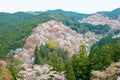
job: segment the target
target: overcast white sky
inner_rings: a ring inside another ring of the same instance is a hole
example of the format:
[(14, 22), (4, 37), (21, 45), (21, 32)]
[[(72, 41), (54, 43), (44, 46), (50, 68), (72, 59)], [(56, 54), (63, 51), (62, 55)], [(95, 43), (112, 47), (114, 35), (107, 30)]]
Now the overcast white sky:
[(120, 8), (120, 0), (0, 0), (0, 12), (10, 12), (14, 13), (12, 12), (23, 11), (43, 11), (57, 9), (61, 9), (69, 11), (73, 11), (83, 13), (94, 13), (100, 11), (110, 11), (116, 8)]

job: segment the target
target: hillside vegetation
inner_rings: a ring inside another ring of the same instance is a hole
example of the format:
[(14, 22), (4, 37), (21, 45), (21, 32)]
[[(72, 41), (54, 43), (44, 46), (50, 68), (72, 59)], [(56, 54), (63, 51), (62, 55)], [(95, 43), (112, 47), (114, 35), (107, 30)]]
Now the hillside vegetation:
[[(11, 14), (9, 13), (0, 13), (0, 80), (95, 80), (97, 77), (97, 80), (116, 80), (120, 70), (120, 65), (116, 65), (117, 61), (119, 64), (120, 58), (120, 43), (119, 32), (119, 28), (120, 27), (115, 24), (120, 22), (117, 19), (119, 15), (119, 8), (115, 10), (110, 12), (99, 12), (97, 13), (100, 18), (96, 18), (96, 14), (84, 14), (67, 11), (59, 10), (49, 10), (45, 12), (19, 12)], [(80, 22), (82, 19), (86, 21), (95, 21), (95, 24), (97, 19), (100, 23), (96, 25), (89, 23), (85, 22)], [(118, 30), (111, 29), (111, 25), (105, 23), (104, 19), (111, 24), (115, 23), (114, 24)], [(15, 51), (11, 53), (10, 50), (20, 49), (20, 52), (16, 53), (15, 52)], [(112, 37), (114, 36), (119, 36), (117, 37)], [(101, 18), (102, 20), (103, 22), (101, 22)], [(112, 23), (110, 22), (108, 21), (112, 21)]]
[(108, 11), (98, 12), (101, 14), (105, 16), (107, 16), (112, 19), (117, 19), (119, 17), (120, 13), (120, 8), (118, 8), (112, 11), (110, 11), (106, 12)]
[[(32, 31), (32, 29), (38, 25), (40, 23), (46, 22), (50, 20), (55, 20), (60, 21), (64, 24), (68, 26), (74, 30), (80, 33), (85, 33), (89, 31), (95, 32), (95, 33), (99, 34), (104, 33), (109, 31), (109, 27), (105, 26), (107, 27), (100, 27), (100, 26), (92, 28), (92, 25), (86, 24), (80, 24), (74, 16), (72, 16), (70, 15), (74, 13), (66, 12), (62, 11), (62, 14), (59, 10), (57, 11), (52, 11), (54, 12), (50, 11), (46, 12), (36, 15), (28, 14), (29, 13), (20, 12), (12, 14), (8, 13), (0, 13), (1, 17), (0, 24), (0, 57), (2, 57), (6, 55), (9, 51), (11, 49), (15, 49), (19, 47), (22, 47), (25, 41), (26, 37), (30, 35)], [(82, 18), (82, 15), (84, 18), (84, 15), (79, 14)], [(78, 13), (76, 13), (77, 14), (78, 16)], [(97, 30), (100, 29), (102, 30)]]

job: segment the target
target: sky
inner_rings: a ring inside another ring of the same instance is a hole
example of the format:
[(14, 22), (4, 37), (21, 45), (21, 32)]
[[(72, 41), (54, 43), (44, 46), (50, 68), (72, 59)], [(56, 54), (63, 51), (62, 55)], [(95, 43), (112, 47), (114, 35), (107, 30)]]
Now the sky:
[(117, 8), (120, 8), (120, 0), (0, 0), (0, 12), (8, 12), (12, 13), (20, 11), (44, 11), (48, 10), (61, 9), (68, 11), (72, 11), (82, 13), (94, 13), (100, 11), (110, 11)]

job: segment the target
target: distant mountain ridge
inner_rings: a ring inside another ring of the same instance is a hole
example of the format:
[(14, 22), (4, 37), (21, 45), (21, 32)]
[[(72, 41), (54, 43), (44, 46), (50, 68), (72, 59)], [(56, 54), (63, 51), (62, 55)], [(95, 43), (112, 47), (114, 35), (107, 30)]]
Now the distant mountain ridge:
[(10, 13), (4, 12), (0, 12), (0, 20), (1, 18), (0, 23), (5, 23), (5, 21), (12, 20), (10, 22), (6, 22), (8, 23), (17, 22), (22, 20), (26, 20), (32, 17), (35, 17), (37, 15), (46, 14), (44, 13), (52, 14), (67, 15), (77, 20), (80, 20), (87, 17), (92, 15), (97, 14), (97, 13), (110, 18), (111, 19), (115, 19), (119, 18), (120, 12), (120, 8), (117, 8), (117, 9), (110, 11), (105, 11), (97, 12), (93, 14), (87, 14), (75, 12), (69, 11), (65, 11), (61, 9), (50, 10), (44, 11), (34, 11), (22, 12)]
[(6, 13), (2, 12), (1, 14), (0, 12), (0, 26), (3, 26), (8, 25), (12, 23), (16, 23), (27, 20), (28, 19), (32, 17), (34, 15), (23, 12), (19, 12), (11, 14), (12, 13)]
[[(80, 19), (88, 17), (95, 14), (83, 14), (70, 11), (66, 11), (58, 9), (56, 10), (49, 10), (44, 12), (40, 11), (36, 11), (30, 12), (32, 11), (26, 12), (9, 13), (5, 13), (1, 12), (0, 15), (0, 56), (5, 55), (9, 52), (10, 49), (17, 49), (15, 48), (23, 46), (24, 40), (25, 42), (25, 38), (31, 34), (33, 28), (34, 28), (40, 23), (46, 22), (50, 20), (54, 20), (62, 22), (63, 24), (67, 26), (81, 34), (85, 33), (89, 31), (90, 31), (98, 33), (102, 33), (106, 31), (107, 33), (109, 30), (109, 28), (108, 30), (106, 26), (107, 31), (103, 28), (104, 29), (99, 29), (102, 27), (98, 26), (97, 29), (92, 28), (93, 26), (94, 25), (90, 25), (90, 28), (88, 28), (89, 26), (88, 24), (86, 28), (86, 25), (79, 23), (78, 20), (82, 20)], [(113, 16), (118, 16), (120, 12), (119, 13), (120, 9), (120, 8), (117, 9), (112, 11), (110, 12), (106, 12), (110, 14), (112, 13)], [(117, 17), (116, 18), (117, 20)], [(99, 31), (101, 32), (98, 32)], [(17, 46), (14, 46), (15, 45)]]
[(61, 9), (57, 9), (55, 10), (51, 10), (45, 11), (51, 13), (63, 14), (68, 15), (76, 19), (81, 19), (90, 15), (88, 14), (81, 13), (69, 11), (65, 11)]
[(108, 17), (112, 19), (117, 19), (119, 17), (120, 13), (120, 8), (117, 8), (117, 9), (110, 11), (105, 11), (97, 12), (100, 14)]

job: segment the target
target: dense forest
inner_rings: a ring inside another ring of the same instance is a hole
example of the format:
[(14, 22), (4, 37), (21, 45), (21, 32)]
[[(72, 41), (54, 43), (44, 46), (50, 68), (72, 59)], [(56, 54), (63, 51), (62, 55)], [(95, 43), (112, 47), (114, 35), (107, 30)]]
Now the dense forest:
[[(34, 56), (35, 56), (34, 64), (41, 65), (48, 64), (54, 67), (53, 68), (53, 69), (59, 72), (65, 71), (65, 76), (67, 79), (68, 80), (81, 80), (79, 79), (86, 80), (92, 80), (92, 76), (91, 71), (94, 70), (98, 70), (102, 71), (106, 69), (111, 63), (119, 61), (120, 57), (120, 39), (113, 39), (109, 36), (106, 37), (102, 39), (93, 46), (89, 56), (87, 54), (86, 49), (84, 44), (79, 46), (79, 53), (74, 54), (72, 57), (68, 57), (68, 52), (63, 49), (60, 49), (55, 46), (57, 46), (55, 41), (53, 40), (49, 41), (49, 43), (45, 45), (41, 45), (38, 49), (38, 47), (36, 47)], [(0, 73), (1, 74), (9, 75), (8, 78), (12, 80), (16, 80), (17, 75), (20, 69), (20, 67), (19, 65), (23, 63), (18, 59), (14, 59), (13, 56), (9, 56), (7, 59), (9, 62), (8, 66), (9, 65), (8, 69), (4, 68), (1, 64), (0, 67), (0, 69), (8, 71), (5, 73), (4, 74), (2, 70)], [(115, 77), (110, 77), (112, 78), (106, 79), (107, 80), (116, 80)], [(101, 41), (109, 41), (107, 42), (103, 42)], [(10, 75), (11, 72), (12, 78)], [(98, 45), (101, 44), (103, 45)]]
[[(78, 32), (83, 34), (89, 31), (95, 32), (97, 34), (103, 34), (109, 32), (110, 29), (109, 26), (105, 25), (104, 28), (102, 25), (94, 26), (86, 23), (82, 24), (80, 24), (76, 18), (76, 17), (81, 17), (80, 18), (87, 16), (88, 15), (79, 14), (79, 16), (78, 15), (78, 13), (68, 12), (63, 11), (59, 10), (56, 10), (52, 11), (54, 12), (50, 11), (39, 13), (36, 15), (35, 15), (28, 13), (22, 12), (18, 12), (13, 14), (7, 13), (0, 13), (0, 19), (1, 17), (0, 22), (0, 57), (4, 57), (8, 53), (10, 49), (15, 49), (23, 46), (24, 43), (27, 36), (29, 36), (31, 33), (33, 28), (34, 28), (40, 23), (41, 23), (51, 20), (55, 20), (60, 21), (67, 26), (68, 26), (72, 29)], [(71, 15), (74, 14), (74, 16)]]
[[(120, 39), (112, 39), (111, 36), (108, 36), (102, 39), (93, 46), (89, 56), (87, 54), (86, 50), (85, 45), (80, 45), (79, 51), (80, 52), (75, 54), (70, 58), (66, 55), (68, 54), (67, 51), (61, 50), (63, 49), (58, 49), (55, 47), (56, 45), (55, 41), (50, 41), (50, 43), (45, 45), (41, 45), (40, 48), (36, 48), (35, 53), (35, 64), (42, 65), (46, 63), (47, 63), (53, 66), (56, 71), (66, 71), (66, 76), (67, 80), (81, 80), (79, 79), (86, 80), (90, 80), (92, 76), (91, 73), (92, 70), (105, 70), (112, 62), (116, 62), (119, 61), (120, 57)], [(110, 79), (113, 80), (113, 78)], [(102, 45), (99, 45), (100, 44)], [(59, 64), (56, 64), (57, 63)]]
[(101, 14), (105, 16), (107, 16), (111, 19), (117, 19), (119, 16), (120, 12), (120, 8), (118, 8), (112, 11), (106, 11), (98, 12)]
[[(46, 64), (46, 63), (54, 67), (53, 68), (53, 69), (60, 72), (65, 71), (65, 75), (67, 79), (68, 80), (91, 80), (92, 74), (91, 76), (91, 71), (94, 70), (101, 70), (99, 71), (105, 70), (106, 67), (110, 66), (111, 63), (119, 61), (120, 57), (120, 39), (118, 38), (112, 38), (112, 36), (107, 36), (105, 37), (104, 37), (99, 41), (95, 43), (92, 47), (89, 55), (87, 55), (87, 52), (84, 44), (79, 46), (79, 53), (75, 53), (72, 57), (68, 57), (68, 53), (66, 50), (57, 48), (56, 42), (53, 40), (49, 41), (49, 43), (45, 45), (42, 45), (38, 48), (37, 46), (34, 53), (35, 58), (34, 63), (34, 64), (41, 65)], [(21, 48), (24, 44), (26, 39), (31, 33), (33, 28), (34, 28), (40, 23), (46, 22), (50, 20), (53, 20), (60, 21), (65, 25), (69, 27), (77, 32), (81, 34), (84, 34), (89, 31), (94, 32), (96, 33), (94, 34), (99, 34), (103, 35), (107, 34), (111, 30), (109, 26), (107, 25), (93, 25), (86, 23), (82, 23), (81, 25), (78, 20), (88, 16), (88, 14), (84, 14), (71, 12), (67, 12), (60, 10), (56, 10), (54, 11), (38, 12), (36, 15), (28, 13), (23, 12), (13, 13), (14, 14), (6, 13), (0, 13), (0, 59), (4, 58), (11, 49)], [(6, 72), (6, 74), (12, 74), (12, 78), (11, 76), (7, 76), (12, 80), (16, 80), (17, 74), (19, 71), (19, 67), (18, 65), (22, 64), (22, 62), (13, 58), (13, 56), (9, 56), (7, 59), (9, 63), (8, 66), (7, 70), (5, 66), (4, 68), (0, 62), (0, 75)], [(117, 19), (116, 18), (118, 15), (119, 9), (116, 10), (110, 13), (106, 12), (104, 14), (109, 16), (113, 19)], [(116, 34), (120, 32), (119, 30), (116, 30), (112, 32), (115, 34)], [(101, 13), (102, 15), (104, 13), (102, 11)], [(116, 14), (116, 16), (112, 14)], [(113, 78), (110, 80), (114, 80)]]

